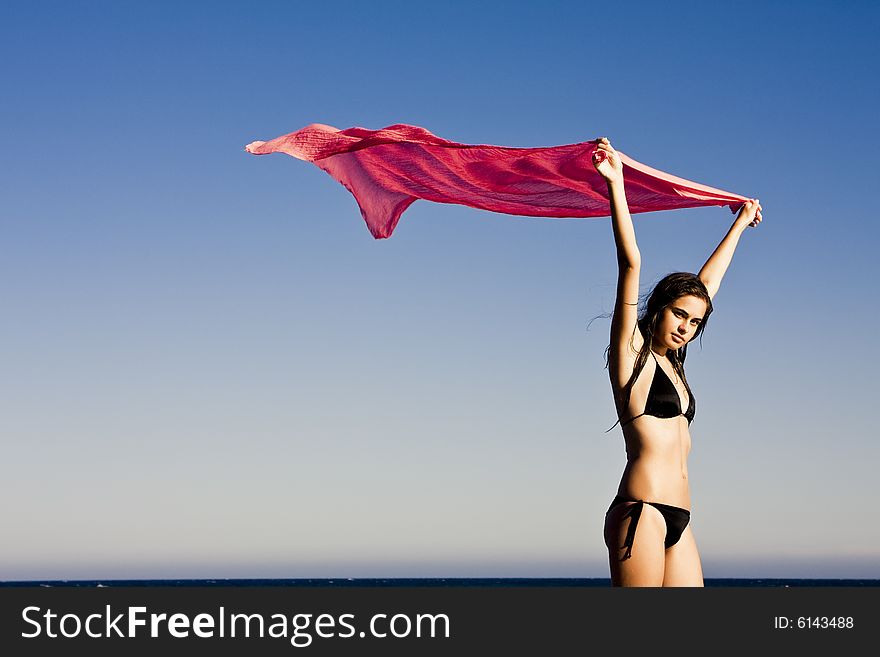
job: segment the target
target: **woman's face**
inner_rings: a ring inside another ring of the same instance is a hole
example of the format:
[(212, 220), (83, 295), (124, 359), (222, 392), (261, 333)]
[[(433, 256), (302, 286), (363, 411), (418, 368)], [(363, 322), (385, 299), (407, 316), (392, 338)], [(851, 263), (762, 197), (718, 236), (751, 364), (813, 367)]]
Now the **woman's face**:
[(678, 350), (693, 338), (704, 317), (708, 305), (704, 300), (697, 297), (688, 295), (677, 298), (662, 311), (654, 338), (655, 345), (674, 350)]

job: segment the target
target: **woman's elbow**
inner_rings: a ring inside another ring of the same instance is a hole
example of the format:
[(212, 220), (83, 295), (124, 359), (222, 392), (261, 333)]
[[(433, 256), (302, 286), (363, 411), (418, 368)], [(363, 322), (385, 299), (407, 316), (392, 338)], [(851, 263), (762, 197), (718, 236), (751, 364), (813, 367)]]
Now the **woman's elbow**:
[(638, 249), (631, 252), (619, 253), (618, 256), (618, 265), (620, 270), (629, 269), (639, 269), (641, 265), (641, 257)]

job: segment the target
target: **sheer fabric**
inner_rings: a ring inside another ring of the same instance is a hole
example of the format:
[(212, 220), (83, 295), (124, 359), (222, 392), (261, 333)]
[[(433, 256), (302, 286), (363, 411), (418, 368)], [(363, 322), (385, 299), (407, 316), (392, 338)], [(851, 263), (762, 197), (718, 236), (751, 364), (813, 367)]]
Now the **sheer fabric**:
[[(525, 216), (566, 218), (610, 216), (607, 184), (591, 163), (597, 140), (550, 147), (524, 148), (456, 143), (442, 138), (416, 125), (396, 124), (377, 131), (356, 127), (343, 130), (317, 123), (269, 141), (256, 141), (246, 145), (247, 152), (258, 155), (280, 152), (315, 164), (347, 188), (354, 196), (370, 232), (376, 239), (391, 237), (403, 212), (417, 199), (463, 205), (494, 212)], [(630, 213), (715, 205), (728, 207), (735, 213), (748, 198), (704, 185), (648, 167), (618, 151), (624, 165), (624, 180)]]

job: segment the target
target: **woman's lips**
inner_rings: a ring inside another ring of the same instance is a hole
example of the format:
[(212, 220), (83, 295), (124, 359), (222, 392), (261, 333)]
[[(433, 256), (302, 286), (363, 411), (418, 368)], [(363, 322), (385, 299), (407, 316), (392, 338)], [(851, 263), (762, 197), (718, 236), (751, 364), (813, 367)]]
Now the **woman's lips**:
[(673, 339), (677, 341), (675, 342), (684, 342), (684, 339), (679, 336), (676, 334), (672, 334)]

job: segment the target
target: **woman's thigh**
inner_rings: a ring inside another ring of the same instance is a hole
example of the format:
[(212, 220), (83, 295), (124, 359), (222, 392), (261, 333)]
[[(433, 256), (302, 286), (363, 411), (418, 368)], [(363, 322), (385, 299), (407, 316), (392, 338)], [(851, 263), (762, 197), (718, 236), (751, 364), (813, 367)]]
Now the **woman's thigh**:
[(606, 516), (605, 531), (605, 541), (609, 551), (609, 558), (612, 586), (629, 586), (658, 587), (663, 585), (665, 568), (664, 544), (666, 532), (666, 525), (661, 513), (656, 508), (644, 504), (638, 522), (630, 557), (623, 560), (626, 550), (624, 543), (632, 517), (623, 517), (631, 504), (621, 504), (610, 511)]
[(663, 586), (674, 587), (700, 587), (704, 586), (701, 563), (694, 536), (690, 525), (688, 525), (677, 543), (666, 550), (665, 563), (665, 574), (663, 580)]

